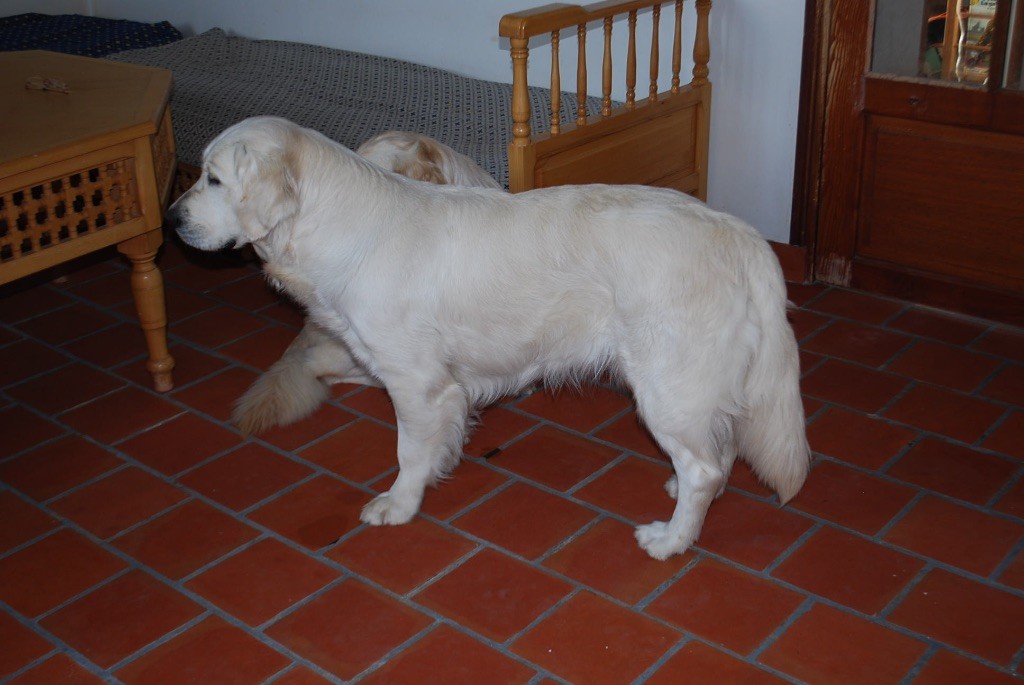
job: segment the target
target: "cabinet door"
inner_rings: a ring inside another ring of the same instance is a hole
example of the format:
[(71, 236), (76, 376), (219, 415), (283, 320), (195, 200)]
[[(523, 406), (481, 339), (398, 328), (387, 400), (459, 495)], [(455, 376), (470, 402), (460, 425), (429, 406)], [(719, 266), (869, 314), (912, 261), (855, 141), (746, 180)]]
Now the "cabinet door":
[(870, 3), (847, 0), (821, 0), (815, 8), (824, 18), (819, 54), (823, 108), (817, 186), (810, 195), (816, 201), (815, 276), (825, 282), (856, 287), (1019, 324), (1024, 323), (1024, 95), (1021, 91), (1021, 0), (876, 0)]

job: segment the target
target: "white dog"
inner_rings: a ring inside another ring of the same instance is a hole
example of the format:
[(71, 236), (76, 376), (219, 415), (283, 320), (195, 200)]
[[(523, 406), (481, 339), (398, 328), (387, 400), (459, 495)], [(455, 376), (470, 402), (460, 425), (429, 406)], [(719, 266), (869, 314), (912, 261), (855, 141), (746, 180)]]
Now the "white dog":
[[(237, 403), (233, 416), (234, 423), (246, 434), (258, 433), (278, 424), (288, 424), (308, 416), (327, 398), (329, 385), (340, 382), (381, 386), (350, 354), (344, 344), (311, 321), (307, 321), (302, 330), (278, 361), (252, 385)], [(470, 158), (426, 136), (409, 132), (389, 131), (373, 137), (357, 149), (358, 154), (384, 168), (418, 180), (442, 184), (452, 184), (499, 188), (499, 184)]]
[(697, 538), (710, 503), (724, 485), (738, 450), (784, 503), (802, 487), (810, 461), (799, 388), (797, 346), (786, 316), (786, 291), (779, 265), (766, 241), (749, 225), (671, 190), (637, 186), (564, 186), (514, 194), (492, 189), (423, 183), (386, 171), (319, 134), (282, 119), (262, 117), (244, 121), (225, 130), (205, 149), (201, 179), (171, 207), (168, 220), (186, 243), (206, 251), (251, 243), (264, 261), (267, 274), (305, 305), (315, 323), (343, 340), (360, 364), (387, 389), (397, 412), (399, 473), (391, 488), (365, 505), (360, 519), (373, 525), (406, 523), (418, 512), (426, 486), (450, 471), (459, 459), (469, 410), (541, 378), (551, 382), (610, 369), (631, 386), (640, 416), (673, 463), (679, 492), (671, 520), (638, 526), (636, 540), (658, 560), (683, 551)]

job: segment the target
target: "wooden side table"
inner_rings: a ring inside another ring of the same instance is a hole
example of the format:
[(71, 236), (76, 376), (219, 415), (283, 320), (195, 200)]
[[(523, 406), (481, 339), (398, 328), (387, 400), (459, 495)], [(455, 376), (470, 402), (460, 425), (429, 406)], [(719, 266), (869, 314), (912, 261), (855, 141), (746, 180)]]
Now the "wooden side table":
[[(162, 242), (162, 217), (174, 178), (175, 154), (168, 102), (172, 79), (171, 71), (42, 51), (0, 52), (0, 285), (114, 244), (132, 263), (131, 287), (150, 356), (147, 365), (158, 391), (171, 390), (173, 361), (167, 350), (163, 277), (153, 261)], [(66, 83), (69, 92), (29, 89), (25, 85), (37, 76)]]

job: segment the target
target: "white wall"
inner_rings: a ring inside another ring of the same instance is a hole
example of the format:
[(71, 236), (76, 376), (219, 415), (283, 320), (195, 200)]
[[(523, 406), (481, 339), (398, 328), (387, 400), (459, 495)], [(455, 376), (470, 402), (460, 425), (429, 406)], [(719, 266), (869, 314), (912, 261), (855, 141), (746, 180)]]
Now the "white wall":
[[(78, 11), (99, 16), (151, 21), (168, 19), (186, 34), (219, 27), (242, 36), (300, 41), (412, 60), (484, 79), (511, 82), (511, 67), (506, 45), (498, 41), (498, 21), (503, 14), (541, 4), (546, 0), (289, 0), (175, 0), (0, 0), (0, 13)], [(803, 0), (716, 0), (712, 12), (710, 77), (714, 85), (709, 182), (709, 204), (747, 220), (773, 241), (789, 242), (804, 4)], [(542, 44), (534, 48), (530, 78), (533, 84), (547, 85), (550, 50)], [(574, 89), (575, 39), (565, 34), (562, 42), (563, 88)], [(649, 15), (638, 20), (639, 55), (648, 54)], [(670, 49), (670, 2), (663, 9), (661, 41), (663, 53)], [(619, 23), (613, 31), (617, 51), (625, 48), (625, 23)], [(600, 90), (598, 60), (591, 66), (590, 91)], [(685, 27), (693, 32), (693, 0), (686, 0)], [(600, 55), (600, 40), (590, 40), (590, 55)], [(616, 74), (615, 96), (621, 97), (621, 74)], [(669, 77), (663, 67), (660, 82), (664, 90)], [(685, 81), (692, 65), (687, 60), (683, 67)]]

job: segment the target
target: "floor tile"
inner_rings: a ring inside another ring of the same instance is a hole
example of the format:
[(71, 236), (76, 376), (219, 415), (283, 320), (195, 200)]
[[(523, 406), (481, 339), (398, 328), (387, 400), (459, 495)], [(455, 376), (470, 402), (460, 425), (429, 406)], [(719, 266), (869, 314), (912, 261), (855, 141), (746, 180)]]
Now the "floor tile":
[(594, 512), (570, 501), (521, 483), (516, 483), (455, 520), (454, 525), (460, 529), (487, 540), (508, 550), (531, 559), (535, 558), (582, 527), (596, 516)]
[(49, 374), (42, 375), (6, 390), (9, 395), (16, 400), (49, 414), (56, 414), (122, 387), (125, 383), (117, 377), (78, 363), (74, 363), (63, 367)]
[(897, 375), (879, 371), (841, 361), (827, 360), (802, 379), (801, 385), (803, 392), (814, 397), (868, 413), (876, 413), (884, 407), (908, 384), (906, 379)]
[(880, 367), (907, 347), (912, 338), (877, 327), (847, 321), (838, 320), (803, 343), (801, 348), (832, 357), (836, 357), (873, 367)]
[(165, 280), (171, 283), (196, 292), (204, 292), (251, 275), (254, 270), (253, 265), (247, 264), (236, 255), (202, 254), (190, 248), (185, 248), (188, 252), (187, 261), (165, 271)]
[(342, 405), (387, 423), (394, 425), (396, 421), (394, 408), (388, 395), (383, 388), (367, 387), (344, 399)]
[(980, 336), (987, 329), (987, 324), (980, 321), (943, 313), (936, 310), (912, 307), (888, 323), (888, 327), (905, 332), (932, 338), (951, 344), (966, 345)]
[(398, 602), (355, 580), (348, 580), (320, 595), (268, 628), (266, 634), (341, 679), (350, 679), (375, 663), (394, 648), (417, 634), (431, 623), (428, 617), (414, 609)]
[(63, 529), (0, 560), (0, 600), (25, 616), (34, 617), (48, 611), (124, 569), (126, 564), (108, 551), (71, 530)]
[(117, 677), (129, 685), (139, 684), (154, 685), (189, 682), (225, 685), (246, 685), (264, 681), (290, 663), (290, 659), (216, 616), (211, 616), (117, 671)]
[(759, 657), (761, 662), (801, 680), (812, 683), (899, 683), (927, 649), (925, 643), (885, 627), (822, 604), (817, 604), (799, 618)]
[(866, 415), (836, 407), (831, 407), (808, 427), (808, 437), (812, 450), (868, 469), (879, 469), (915, 439), (917, 433), (913, 430)]
[(492, 407), (483, 412), (477, 425), (469, 432), (469, 441), (464, 447), (464, 453), (477, 457), (486, 457), (494, 453), (510, 441), (534, 427), (536, 423), (533, 419), (526, 417), (521, 414), (499, 407)]
[(553, 576), (493, 550), (484, 549), (452, 571), (417, 594), (416, 601), (497, 642), (504, 642), (524, 629), (544, 612), (554, 606), (572, 590), (571, 585)]
[(444, 520), (449, 519), (508, 481), (506, 476), (492, 469), (468, 460), (464, 460), (456, 468), (448, 479), (440, 483), (436, 487), (427, 489), (421, 508), (422, 513)]
[(1017, 465), (1008, 460), (952, 443), (932, 438), (924, 438), (887, 471), (888, 475), (924, 488), (979, 505), (985, 504), (998, 492), (1017, 470)]
[(894, 544), (982, 576), (988, 576), (1024, 536), (1024, 525), (933, 497), (925, 497), (885, 534), (885, 539)]
[(726, 654), (712, 647), (697, 641), (691, 641), (670, 658), (646, 681), (647, 685), (704, 685), (710, 683), (731, 683), (739, 685), (783, 685), (786, 681), (768, 672)]
[(60, 426), (29, 411), (18, 406), (0, 410), (0, 433), (6, 437), (0, 445), (0, 459), (7, 457), (63, 434), (64, 430)]
[(986, 448), (1012, 456), (1020, 460), (1024, 460), (1024, 412), (1017, 411), (1012, 414), (995, 429), (982, 444)]
[[(279, 303), (286, 297), (274, 289), (260, 273), (254, 273), (240, 279), (210, 289), (210, 295), (220, 300), (249, 311), (254, 311), (266, 306)], [(298, 331), (293, 331), (292, 338), (296, 336)]]
[(14, 618), (0, 611), (0, 643), (4, 646), (0, 653), (0, 679), (19, 670), (53, 650), (54, 646), (32, 630), (24, 626)]
[(30, 503), (23, 500), (12, 492), (0, 491), (0, 554), (27, 542), (34, 538), (51, 531), (60, 526), (60, 522), (48, 513)]
[[(226, 368), (227, 364), (225, 360), (212, 356), (188, 345), (171, 343), (169, 347), (169, 352), (174, 360), (173, 379), (176, 388), (181, 388), (212, 375)], [(131, 362), (115, 367), (111, 370), (121, 377), (148, 388), (152, 382), (152, 376), (146, 368), (144, 363)]]
[(683, 629), (740, 654), (749, 654), (774, 632), (805, 600), (802, 595), (773, 582), (759, 578), (736, 568), (711, 559), (703, 559), (647, 606), (647, 613), (661, 618)]
[(310, 415), (289, 425), (276, 426), (259, 434), (259, 439), (288, 451), (295, 451), (352, 422), (356, 417), (350, 413), (330, 404), (323, 404)]
[(63, 685), (99, 685), (104, 682), (101, 678), (92, 674), (74, 661), (65, 654), (57, 654), (35, 667), (15, 678), (7, 681), (7, 685), (50, 685), (57, 682)]
[(175, 399), (185, 403), (201, 412), (221, 421), (229, 421), (235, 403), (257, 378), (256, 374), (250, 371), (235, 367), (207, 378), (193, 385), (174, 392)]
[(972, 349), (1002, 356), (1019, 361), (1024, 361), (1024, 330), (997, 326), (990, 330), (970, 345)]
[(1014, 486), (1009, 490), (1000, 498), (995, 507), (998, 510), (1018, 517), (1019, 518), (1024, 518), (1024, 478), (1019, 478)]
[(808, 307), (813, 310), (859, 321), (878, 325), (892, 318), (904, 309), (904, 305), (896, 301), (849, 290), (831, 289), (814, 300)]
[(514, 652), (548, 669), (553, 673), (571, 682), (599, 685), (629, 682), (644, 672), (678, 640), (679, 635), (668, 628), (589, 593), (581, 592), (573, 597), (511, 645)]
[(269, 326), (219, 348), (219, 352), (247, 365), (266, 370), (279, 360), (286, 349), (296, 337), (297, 332), (291, 329), (280, 326)]
[(888, 418), (969, 443), (975, 442), (1005, 412), (1002, 407), (993, 403), (930, 385), (917, 385), (884, 412)]
[(243, 439), (228, 429), (192, 414), (183, 414), (118, 444), (118, 449), (140, 462), (167, 475), (175, 475), (239, 444)]
[(525, 683), (532, 678), (534, 671), (476, 640), (445, 625), (441, 625), (428, 635), (412, 645), (361, 682), (371, 685), (418, 685), (431, 682), (454, 685), (478, 683), (484, 673), (489, 682), (506, 684)]
[(208, 348), (216, 348), (249, 335), (268, 326), (267, 322), (260, 318), (228, 307), (214, 307), (181, 322), (172, 322), (169, 328), (169, 334), (184, 338), (200, 346)]
[(948, 651), (941, 650), (930, 659), (913, 682), (916, 685), (961, 685), (969, 683), (973, 685), (1019, 685), (1020, 680), (1007, 673), (997, 671), (987, 666)]
[(97, 537), (108, 538), (184, 500), (188, 496), (179, 489), (137, 468), (130, 467), (115, 472), (61, 497), (49, 504), (53, 510), (73, 521)]
[(61, 417), (68, 425), (82, 433), (108, 444), (155, 425), (182, 413), (182, 409), (167, 400), (132, 387), (126, 387), (69, 411)]
[(120, 323), (92, 334), (71, 341), (62, 346), (64, 351), (92, 364), (108, 369), (131, 360), (138, 368), (145, 369), (144, 356), (146, 352), (145, 339), (139, 326), (133, 323)]
[(360, 525), (359, 516), (361, 509), (371, 499), (368, 495), (330, 477), (318, 477), (293, 489), (250, 513), (249, 518), (310, 549), (318, 549), (334, 543), (342, 536)]
[(397, 467), (397, 431), (366, 419), (359, 419), (299, 452), (299, 456), (352, 481), (359, 482), (369, 481)]
[(95, 590), (42, 619), (41, 625), (104, 669), (110, 667), (156, 639), (203, 613), (202, 607), (178, 592), (141, 572), (132, 571)]
[(116, 320), (109, 315), (88, 305), (73, 304), (67, 307), (55, 310), (42, 317), (36, 317), (18, 324), (18, 328), (29, 335), (52, 345), (60, 345), (113, 324)]
[(200, 501), (192, 500), (115, 539), (114, 546), (174, 581), (190, 574), (258, 536), (257, 530)]
[(546, 567), (629, 604), (635, 604), (672, 578), (694, 559), (694, 554), (690, 551), (659, 561), (652, 558), (637, 545), (633, 527), (612, 519), (604, 519), (544, 561)]
[(60, 495), (63, 491), (97, 477), (125, 463), (96, 444), (75, 435), (71, 435), (39, 446), (24, 455), (0, 464), (0, 480), (22, 491), (30, 497), (41, 502)]
[(738, 493), (727, 491), (711, 505), (702, 530), (697, 542), (698, 547), (720, 555), (754, 569), (761, 570), (765, 568), (812, 527), (813, 523), (805, 517), (774, 504), (761, 502)]
[(1000, 361), (993, 357), (968, 351), (961, 348), (927, 341), (921, 341), (887, 367), (891, 371), (913, 377), (919, 380), (943, 386), (964, 392), (970, 392), (975, 389), (999, 367)]
[(262, 501), (308, 476), (312, 471), (307, 466), (277, 454), (257, 444), (248, 443), (189, 472), (179, 479), (182, 484), (232, 509), (243, 510)]
[(330, 685), (334, 681), (329, 681), (305, 667), (300, 666), (290, 670), (284, 675), (274, 681), (274, 685)]
[(892, 483), (828, 461), (818, 464), (813, 468), (803, 488), (788, 506), (832, 521), (869, 535), (875, 534), (913, 499), (915, 492), (907, 487)]
[(20, 382), (31, 377), (67, 363), (68, 357), (60, 352), (31, 340), (24, 340), (10, 344), (4, 350), (5, 359), (17, 360), (17, 363), (6, 363), (0, 367), (0, 387)]
[(407, 524), (396, 526), (368, 527), (329, 550), (325, 555), (351, 570), (378, 583), (399, 594), (405, 594), (432, 578), (454, 562), (470, 553), (476, 547), (472, 542), (422, 518), (417, 518)]
[(583, 433), (589, 432), (629, 407), (632, 401), (626, 396), (600, 386), (588, 385), (577, 391), (570, 388), (560, 388), (553, 390), (540, 389), (518, 403), (515, 408)]
[(1024, 591), (1024, 551), (1018, 552), (1016, 556), (998, 577), (999, 581), (1004, 585)]
[(968, 580), (939, 568), (930, 572), (907, 596), (888, 617), (890, 621), (926, 636), (1002, 665), (1007, 665), (1024, 642), (1024, 632), (1020, 628), (1024, 623), (1024, 598)]
[(823, 328), (831, 322), (830, 318), (810, 311), (805, 309), (790, 310), (787, 317), (791, 324), (794, 330), (794, 334), (797, 340), (801, 341)]
[(595, 433), (595, 437), (613, 443), (631, 451), (648, 456), (668, 460), (657, 443), (643, 425), (635, 411), (630, 413)]
[(1005, 367), (989, 382), (982, 388), (981, 393), (985, 397), (1019, 406), (1024, 405), (1024, 365), (1010, 365)]
[(617, 450), (582, 438), (570, 433), (547, 426), (542, 427), (519, 440), (489, 460), (489, 464), (506, 469), (533, 481), (561, 491), (566, 491), (607, 465), (621, 453)]
[(574, 493), (578, 498), (623, 516), (637, 523), (646, 523), (656, 520), (666, 520), (671, 517), (675, 503), (664, 489), (664, 483), (673, 474), (668, 462), (663, 464), (630, 457), (610, 469)]
[(253, 626), (263, 624), (339, 577), (338, 571), (273, 539), (263, 539), (220, 562), (191, 579), (185, 584), (188, 589), (201, 595), (234, 616)]
[(818, 531), (780, 564), (772, 573), (775, 577), (868, 615), (876, 615), (884, 609), (917, 574), (924, 565), (922, 561), (837, 529), (826, 527)]
[(3, 322), (12, 324), (30, 317), (38, 316), (57, 309), (69, 304), (72, 300), (60, 291), (47, 287), (28, 287), (22, 290), (23, 283), (16, 282), (12, 284), (6, 284), (0, 292), (0, 318)]

